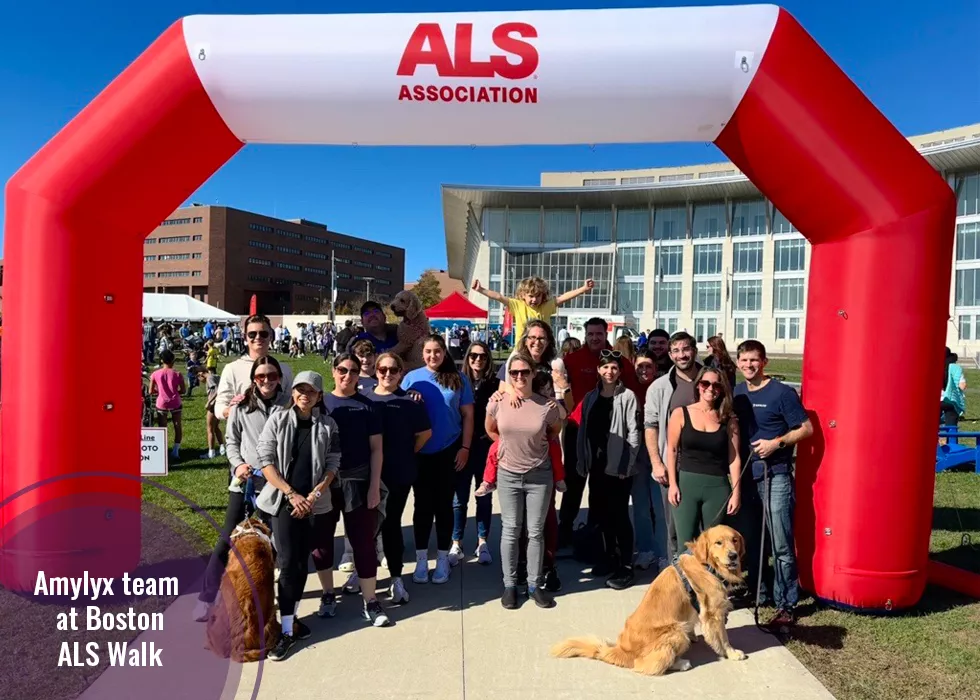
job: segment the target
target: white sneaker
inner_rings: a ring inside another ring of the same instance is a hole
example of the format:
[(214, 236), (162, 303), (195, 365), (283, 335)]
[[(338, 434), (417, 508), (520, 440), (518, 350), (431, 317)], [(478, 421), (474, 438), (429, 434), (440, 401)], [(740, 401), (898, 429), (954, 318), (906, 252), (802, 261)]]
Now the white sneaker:
[(454, 542), (448, 554), (448, 560), (451, 567), (455, 567), (464, 560), (465, 556), (460, 544)]
[(408, 603), (410, 599), (401, 577), (400, 576), (393, 579), (389, 593), (391, 604), (403, 604)]
[(433, 584), (443, 584), (449, 582), (451, 571), (450, 561), (448, 556), (440, 556), (437, 560), (436, 566), (431, 579)]
[(355, 594), (360, 593), (361, 589), (358, 574), (355, 572), (350, 574), (342, 589), (344, 593), (351, 594)]
[(210, 450), (206, 453), (201, 455), (201, 459), (213, 459), (215, 458), (216, 454), (215, 450)]
[(198, 600), (192, 612), (192, 619), (197, 622), (205, 622), (208, 620), (213, 604)]
[(338, 567), (338, 570), (345, 573), (349, 573), (354, 571), (354, 562), (353, 553), (345, 551)]
[(416, 567), (412, 577), (413, 582), (419, 584), (424, 584), (429, 582), (428, 560), (426, 556), (419, 556), (417, 559)]
[(223, 457), (226, 453), (226, 449), (225, 445), (221, 445), (219, 449), (219, 454)]
[(649, 551), (645, 552), (639, 552), (636, 556), (634, 564), (635, 568), (642, 570), (646, 570), (652, 566), (656, 560), (654, 553)]
[(486, 542), (484, 542), (479, 544), (475, 552), (479, 564), (484, 566), (492, 564), (493, 559), (488, 546)]

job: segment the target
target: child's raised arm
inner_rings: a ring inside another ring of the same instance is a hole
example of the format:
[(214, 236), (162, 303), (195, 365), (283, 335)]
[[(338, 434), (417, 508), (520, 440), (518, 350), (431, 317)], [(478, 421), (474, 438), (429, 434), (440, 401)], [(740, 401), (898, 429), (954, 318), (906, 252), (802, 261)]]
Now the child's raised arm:
[(594, 280), (590, 278), (585, 281), (582, 287), (576, 289), (556, 297), (555, 301), (556, 305), (561, 305), (589, 291), (594, 287)]
[(498, 292), (483, 287), (479, 281), (480, 280), (474, 280), (472, 287), (473, 290), (493, 300), (506, 305), (508, 302), (508, 298)]

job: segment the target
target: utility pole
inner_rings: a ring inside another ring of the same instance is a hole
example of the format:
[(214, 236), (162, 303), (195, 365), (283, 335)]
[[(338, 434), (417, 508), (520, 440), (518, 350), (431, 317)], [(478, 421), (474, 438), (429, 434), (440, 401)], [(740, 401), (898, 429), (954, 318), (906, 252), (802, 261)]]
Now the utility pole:
[(370, 277), (364, 277), (366, 284), (366, 301), (370, 301), (370, 287), (371, 283), (376, 278)]
[(331, 288), (330, 319), (332, 323), (335, 319), (336, 303), (337, 297), (335, 259), (335, 253), (334, 249), (331, 249)]

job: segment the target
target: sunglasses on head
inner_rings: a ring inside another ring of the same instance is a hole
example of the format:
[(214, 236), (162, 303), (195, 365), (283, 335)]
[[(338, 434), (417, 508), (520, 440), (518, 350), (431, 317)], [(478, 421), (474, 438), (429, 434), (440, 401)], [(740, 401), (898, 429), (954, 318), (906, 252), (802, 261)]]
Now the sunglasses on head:
[(400, 371), (397, 366), (380, 366), (375, 369), (379, 375), (398, 374)]
[(703, 390), (705, 390), (709, 388), (713, 389), (716, 393), (723, 391), (723, 387), (722, 383), (718, 382), (712, 382), (703, 379), (698, 382), (699, 387)]
[(509, 375), (514, 378), (519, 377), (528, 377), (531, 373), (531, 369), (509, 369)]
[(278, 381), (281, 375), (277, 372), (273, 371), (268, 373), (260, 374), (255, 374), (253, 379), (257, 382), (265, 382)]
[(605, 349), (600, 352), (600, 357), (604, 360), (612, 359), (617, 361), (621, 359), (622, 353), (618, 351)]
[(259, 331), (249, 331), (246, 335), (249, 340), (255, 340), (256, 338), (267, 339), (270, 337), (270, 333), (266, 330)]
[(342, 377), (352, 373), (357, 374), (358, 370), (352, 367), (338, 366), (333, 369)]

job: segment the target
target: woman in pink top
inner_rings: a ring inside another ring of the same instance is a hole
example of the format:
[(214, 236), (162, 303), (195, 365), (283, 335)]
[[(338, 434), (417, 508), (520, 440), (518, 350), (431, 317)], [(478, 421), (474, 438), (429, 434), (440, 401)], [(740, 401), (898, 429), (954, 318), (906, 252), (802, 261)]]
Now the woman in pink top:
[(159, 355), (164, 366), (152, 373), (150, 378), (152, 394), (157, 395), (156, 406), (158, 413), (158, 426), (167, 428), (168, 416), (172, 419), (174, 426), (174, 445), (170, 457), (175, 460), (179, 458), (179, 452), (182, 435), (182, 401), (181, 397), (185, 390), (183, 375), (173, 369), (175, 359), (172, 351), (165, 350)]

